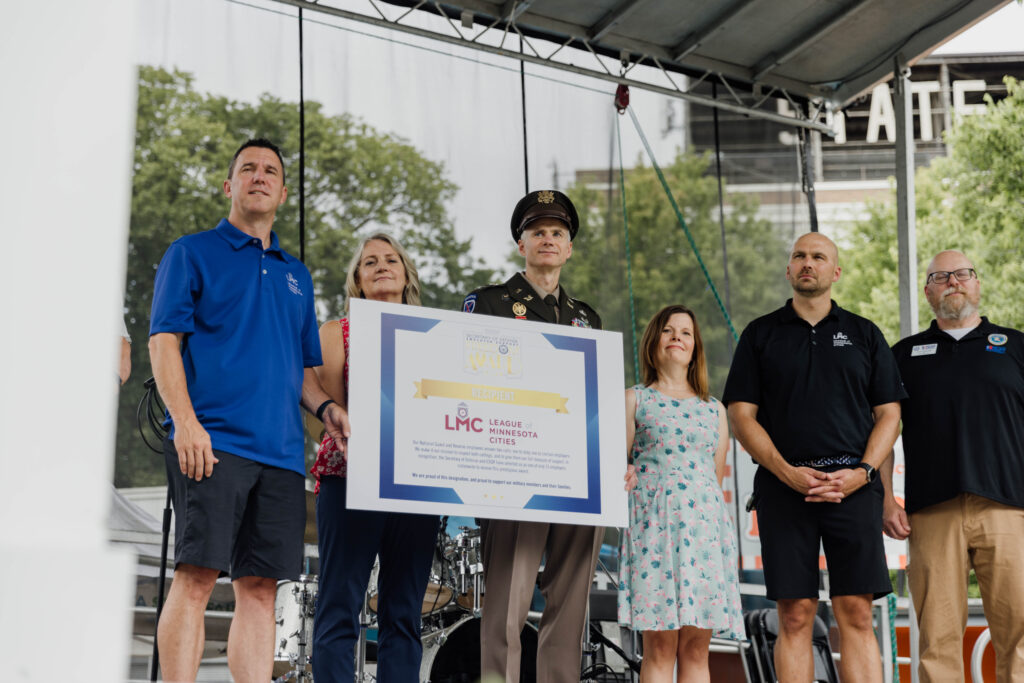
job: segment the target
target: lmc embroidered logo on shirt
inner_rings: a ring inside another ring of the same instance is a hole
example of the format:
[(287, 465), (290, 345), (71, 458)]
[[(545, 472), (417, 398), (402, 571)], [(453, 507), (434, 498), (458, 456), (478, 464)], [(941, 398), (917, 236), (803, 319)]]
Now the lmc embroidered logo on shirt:
[(289, 289), (293, 294), (302, 295), (302, 292), (300, 288), (297, 280), (291, 273), (287, 273), (286, 278), (287, 284)]
[(842, 332), (836, 332), (833, 336), (833, 346), (836, 347), (850, 346), (852, 343), (848, 337)]

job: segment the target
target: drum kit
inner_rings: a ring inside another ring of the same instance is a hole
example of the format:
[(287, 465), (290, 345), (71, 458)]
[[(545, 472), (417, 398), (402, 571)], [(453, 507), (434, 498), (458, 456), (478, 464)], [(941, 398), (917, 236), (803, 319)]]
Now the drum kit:
[[(477, 679), (480, 669), (479, 644), (479, 625), (483, 596), (483, 572), (480, 528), (460, 526), (457, 534), (450, 536), (446, 528), (447, 518), (443, 517), (429, 580), (421, 609), (423, 652), (420, 674), (421, 683), (451, 683)], [(307, 682), (313, 680), (311, 666), (313, 622), (319, 581), (316, 574), (305, 574), (296, 581), (282, 581), (278, 583), (275, 605), (275, 651), (274, 680), (283, 683), (287, 681)], [(375, 630), (378, 601), (377, 586), (378, 566), (374, 563), (360, 619), (361, 631), (356, 650), (356, 681), (370, 680), (366, 671), (367, 651), (367, 633)], [(524, 666), (535, 667), (537, 636), (534, 627), (527, 625), (522, 636)]]

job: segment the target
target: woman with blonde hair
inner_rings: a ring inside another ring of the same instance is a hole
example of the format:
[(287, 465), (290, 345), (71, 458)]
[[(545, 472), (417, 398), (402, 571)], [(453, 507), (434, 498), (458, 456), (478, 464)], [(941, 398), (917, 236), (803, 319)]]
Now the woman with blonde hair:
[[(340, 452), (330, 437), (325, 435), (311, 472), (317, 479), (316, 511), (320, 562), (319, 588), (314, 624), (312, 665), (317, 683), (354, 680), (354, 652), (359, 633), (359, 615), (376, 555), (380, 555), (378, 618), (378, 681), (417, 681), (422, 653), (420, 634), (422, 600), (426, 590), (440, 518), (433, 516), (349, 509), (346, 505), (346, 453)], [(347, 299), (358, 298), (420, 306), (420, 289), (416, 268), (398, 241), (385, 233), (376, 233), (363, 240), (350, 262), (347, 275)], [(321, 384), (335, 402), (348, 407), (349, 323), (347, 318), (327, 322), (319, 329), (324, 364), (317, 371)], [(374, 457), (356, 452), (353, 457)]]
[(738, 581), (736, 540), (721, 488), (728, 443), (726, 409), (709, 394), (709, 383), (702, 339), (694, 312), (683, 305), (671, 305), (658, 312), (647, 326), (641, 345), (643, 383), (626, 390), (628, 452), (638, 483), (629, 494), (630, 524), (623, 536), (620, 560), (619, 622), (643, 633), (643, 658), (641, 682), (670, 681), (675, 667), (678, 682), (710, 682), (708, 657), (711, 635), (737, 639), (744, 638)]

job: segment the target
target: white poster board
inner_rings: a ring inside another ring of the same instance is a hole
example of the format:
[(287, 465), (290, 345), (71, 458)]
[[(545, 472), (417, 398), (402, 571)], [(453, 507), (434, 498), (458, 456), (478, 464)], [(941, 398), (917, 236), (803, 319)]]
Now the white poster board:
[(349, 443), (347, 502), (353, 508), (621, 527), (627, 525), (627, 497), (622, 485), (626, 462), (621, 333), (355, 299), (350, 304), (349, 413), (353, 430)]

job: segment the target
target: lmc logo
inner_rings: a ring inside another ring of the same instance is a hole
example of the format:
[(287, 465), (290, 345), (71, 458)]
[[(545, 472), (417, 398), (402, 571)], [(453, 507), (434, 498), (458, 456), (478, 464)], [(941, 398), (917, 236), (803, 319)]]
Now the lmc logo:
[(453, 416), (449, 414), (445, 414), (445, 429), (452, 431), (482, 432), (482, 418), (470, 418), (467, 405), (463, 402), (458, 404), (457, 409), (457, 413), (454, 417), (454, 425), (453, 422)]

